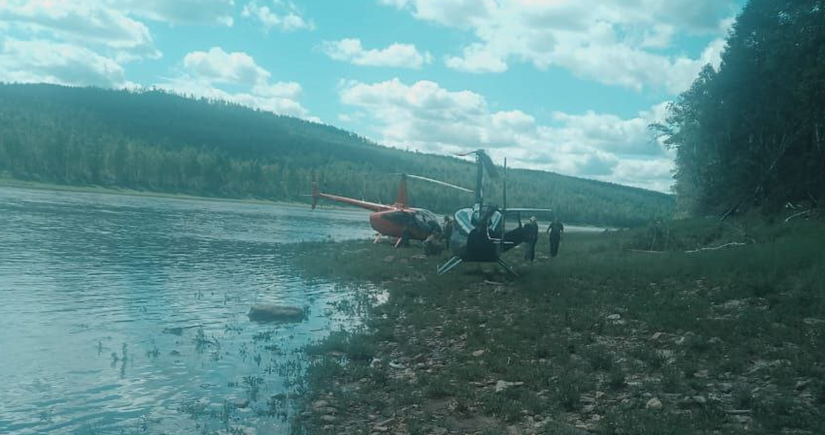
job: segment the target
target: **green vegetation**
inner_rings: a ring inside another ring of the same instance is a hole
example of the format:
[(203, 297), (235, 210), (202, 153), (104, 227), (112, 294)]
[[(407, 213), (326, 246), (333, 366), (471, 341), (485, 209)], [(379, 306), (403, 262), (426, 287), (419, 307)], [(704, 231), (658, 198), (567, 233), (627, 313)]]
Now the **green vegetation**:
[[(825, 227), (821, 221), (795, 220), (784, 222), (694, 220), (659, 224), (654, 227), (598, 234), (567, 234), (557, 259), (548, 259), (546, 239), (537, 248), (541, 258), (533, 265), (522, 262), (520, 248), (507, 256), (522, 277), (512, 281), (494, 265), (465, 265), (446, 276), (435, 276), (436, 265), (447, 258), (426, 258), (416, 249), (399, 249), (363, 242), (301, 245), (298, 260), (308, 275), (380, 284), (389, 291), (389, 301), (371, 309), (363, 332), (335, 334), (311, 348), (305, 399), (308, 412), (296, 421), (295, 433), (476, 433), (597, 433), (601, 434), (818, 433), (825, 424), (825, 331)], [(668, 234), (666, 251), (661, 234)]]
[(722, 213), (756, 205), (775, 210), (789, 202), (821, 202), (825, 196), (825, 4), (820, 0), (750, 0), (738, 18), (729, 37), (719, 71), (707, 66), (692, 86), (670, 106), (670, 115), (665, 124), (655, 126), (667, 139), (667, 143), (677, 150), (676, 192), (681, 211), (691, 214)]
[[(474, 164), (455, 158), (384, 148), (352, 133), (329, 126), (276, 115), (226, 103), (183, 98), (158, 91), (135, 92), (53, 86), (0, 84), (0, 177), (58, 185), (95, 186), (201, 196), (290, 201), (305, 201), (314, 177), (333, 193), (382, 202), (394, 202), (399, 176), (393, 173), (408, 172), (466, 186), (474, 180)], [(510, 204), (518, 206), (553, 207), (568, 221), (613, 226), (633, 226), (672, 215), (674, 200), (669, 195), (539, 171), (510, 170), (508, 179)], [(451, 211), (472, 199), (466, 194), (421, 182), (409, 183), (412, 203), (441, 212)], [(486, 189), (494, 203), (501, 194), (500, 182), (492, 182)]]

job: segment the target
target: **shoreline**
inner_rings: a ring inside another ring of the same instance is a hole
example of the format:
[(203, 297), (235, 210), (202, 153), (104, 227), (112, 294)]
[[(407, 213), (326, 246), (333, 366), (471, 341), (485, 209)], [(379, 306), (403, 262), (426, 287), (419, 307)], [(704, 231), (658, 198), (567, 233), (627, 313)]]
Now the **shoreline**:
[[(514, 281), (493, 266), (464, 265), (443, 277), (434, 276), (435, 267), (448, 257), (427, 258), (416, 248), (399, 250), (362, 241), (309, 246), (297, 259), (308, 275), (330, 277), (346, 282), (378, 284), (390, 293), (387, 303), (368, 310), (367, 331), (333, 336), (311, 347), (303, 415), (294, 421), (297, 433), (495, 434), (678, 433), (777, 433), (787, 428), (814, 432), (825, 423), (821, 405), (825, 402), (825, 349), (807, 339), (825, 317), (822, 276), (825, 257), (818, 248), (824, 240), (821, 221), (792, 224), (748, 224), (758, 242), (734, 249), (689, 254), (683, 249), (698, 240), (714, 246), (743, 236), (728, 228), (707, 222), (667, 223), (674, 237), (672, 250), (655, 255), (631, 250), (650, 245), (650, 229), (598, 234), (572, 233), (564, 239), (559, 258), (547, 259), (545, 242), (539, 240), (537, 264), (525, 264), (519, 248), (506, 257), (522, 277)], [(796, 307), (795, 317), (771, 306)], [(787, 345), (794, 348), (792, 363), (782, 363), (789, 357)], [(358, 256), (358, 262), (339, 262), (339, 258)], [(819, 302), (798, 306), (798, 301), (812, 298)], [(784, 271), (778, 274), (764, 274), (765, 269)]]
[[(11, 188), (60, 192), (87, 193), (105, 194), (138, 197), (147, 197), (196, 201), (226, 202), (294, 207), (307, 207), (309, 203), (294, 201), (275, 201), (262, 199), (217, 197), (201, 196), (185, 194), (137, 190), (122, 188), (98, 186), (78, 186), (36, 182), (5, 178), (0, 178), (0, 188)], [(324, 205), (324, 209), (332, 209), (355, 210), (355, 208)]]

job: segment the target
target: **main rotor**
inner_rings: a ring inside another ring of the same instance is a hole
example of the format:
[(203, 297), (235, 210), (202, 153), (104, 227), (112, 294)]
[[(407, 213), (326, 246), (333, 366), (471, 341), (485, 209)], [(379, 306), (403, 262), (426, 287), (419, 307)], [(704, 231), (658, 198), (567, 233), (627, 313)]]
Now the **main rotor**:
[(491, 178), (496, 179), (499, 175), (498, 170), (489, 155), (482, 148), (471, 152), (456, 154), (460, 156), (475, 155), (477, 166), (477, 171), (475, 195), (475, 202), (479, 209), (483, 206), (483, 175), (485, 170)]

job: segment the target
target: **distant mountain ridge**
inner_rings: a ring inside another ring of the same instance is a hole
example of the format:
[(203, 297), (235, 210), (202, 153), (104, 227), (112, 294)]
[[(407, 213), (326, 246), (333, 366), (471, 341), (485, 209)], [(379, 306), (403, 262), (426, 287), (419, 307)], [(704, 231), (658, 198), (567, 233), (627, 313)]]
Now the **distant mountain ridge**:
[[(70, 185), (96, 185), (220, 197), (302, 201), (315, 177), (332, 192), (376, 201), (392, 201), (400, 172), (417, 174), (461, 185), (472, 184), (474, 164), (452, 157), (418, 153), (383, 147), (346, 130), (223, 102), (191, 99), (154, 90), (134, 92), (37, 84), (0, 84), (0, 174), (18, 179)], [(517, 206), (553, 207), (566, 221), (626, 227), (671, 216), (674, 204), (672, 196), (630, 187), (539, 171), (512, 169), (508, 171), (508, 205)], [(417, 182), (409, 184), (412, 203), (444, 213), (471, 202), (467, 194)], [(501, 194), (500, 181), (491, 181), (486, 188), (492, 202), (497, 202)]]

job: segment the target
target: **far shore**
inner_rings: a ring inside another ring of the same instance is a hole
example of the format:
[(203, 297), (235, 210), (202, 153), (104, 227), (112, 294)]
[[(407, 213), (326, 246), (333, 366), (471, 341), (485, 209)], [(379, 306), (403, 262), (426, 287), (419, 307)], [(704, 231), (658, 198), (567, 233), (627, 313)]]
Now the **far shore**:
[[(263, 199), (202, 196), (178, 193), (169, 193), (113, 187), (90, 185), (86, 186), (66, 185), (19, 180), (7, 178), (0, 178), (0, 188), (4, 187), (51, 191), (58, 191), (84, 193), (93, 193), (119, 195), (131, 196), (164, 198), (186, 200), (244, 203), (296, 207), (307, 207), (309, 202), (291, 201), (276, 201)], [(346, 208), (325, 204), (322, 208)]]

